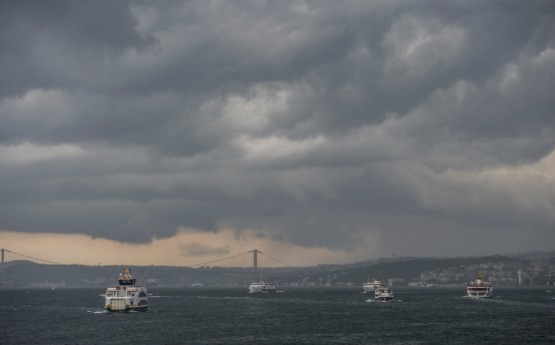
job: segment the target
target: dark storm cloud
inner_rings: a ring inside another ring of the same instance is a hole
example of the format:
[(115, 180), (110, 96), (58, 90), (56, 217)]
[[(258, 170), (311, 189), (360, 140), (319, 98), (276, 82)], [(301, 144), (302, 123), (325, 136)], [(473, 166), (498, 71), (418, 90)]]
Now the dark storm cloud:
[(139, 49), (148, 44), (149, 38), (140, 36), (134, 29), (136, 22), (130, 10), (130, 3), (126, 1), (113, 2), (109, 1), (82, 2), (64, 1), (41, 2), (25, 1), (3, 1), (0, 7), (0, 41), (2, 45), (0, 60), (3, 81), (0, 86), (0, 97), (7, 97), (23, 93), (33, 88), (60, 88), (83, 87), (80, 73), (75, 70), (93, 68), (106, 58), (119, 55), (127, 49)]
[[(0, 4), (0, 229), (30, 232), (82, 233), (127, 242), (144, 242), (173, 235), (180, 227), (216, 231), (222, 227), (263, 229), (297, 244), (342, 249), (357, 248), (366, 234), (377, 234), (385, 251), (434, 253), (463, 252), (477, 235), (485, 240), (474, 251), (548, 248), (553, 239), (555, 200), (554, 182), (555, 102), (551, 94), (555, 84), (555, 5), (548, 1), (459, 2), (257, 1), (128, 2), (14, 1)], [(495, 242), (498, 235), (508, 240), (500, 246)], [(438, 239), (436, 244), (419, 240), (431, 237)]]

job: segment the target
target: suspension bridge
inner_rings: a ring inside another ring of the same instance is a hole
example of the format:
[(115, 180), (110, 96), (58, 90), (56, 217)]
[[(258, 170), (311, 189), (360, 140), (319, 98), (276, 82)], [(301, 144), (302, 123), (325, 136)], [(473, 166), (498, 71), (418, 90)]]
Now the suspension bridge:
[(252, 261), (253, 263), (252, 268), (256, 272), (258, 268), (258, 254), (264, 255), (266, 257), (286, 267), (291, 267), (290, 265), (284, 262), (269, 255), (264, 253), (257, 249), (253, 249), (253, 250), (219, 259), (198, 264), (192, 265), (189, 267), (193, 267), (206, 266), (215, 263), (225, 261), (252, 253), (253, 257)]
[[(105, 273), (111, 269), (121, 270), (121, 265), (99, 266), (90, 266), (75, 264), (66, 264), (6, 249), (0, 249), (0, 287), (23, 286), (31, 284), (40, 284), (36, 287), (54, 286), (58, 287), (67, 286), (73, 286), (78, 283), (71, 281), (65, 282), (74, 278), (68, 278), (68, 272), (76, 276), (90, 276), (90, 278), (79, 278), (86, 283), (90, 281), (94, 284), (100, 284), (107, 276), (109, 280), (113, 275)], [(165, 272), (171, 268), (177, 272), (173, 275), (182, 275), (181, 280), (185, 286), (190, 285), (192, 281), (208, 281), (208, 285), (228, 284), (235, 280), (237, 285), (243, 284), (248, 280), (254, 280), (266, 275), (285, 270), (290, 270), (294, 268), (285, 262), (257, 249), (244, 252), (209, 261), (183, 266), (133, 266), (135, 271), (155, 271), (157, 267), (161, 271)], [(151, 283), (162, 282), (165, 286), (169, 280), (154, 272), (145, 276), (151, 277)], [(34, 279), (40, 283), (33, 283), (31, 274), (43, 275), (40, 279)], [(177, 284), (178, 279), (172, 277), (172, 284)], [(64, 283), (54, 283), (56, 281)], [(267, 265), (271, 263), (272, 267)], [(32, 264), (38, 264), (38, 267)]]

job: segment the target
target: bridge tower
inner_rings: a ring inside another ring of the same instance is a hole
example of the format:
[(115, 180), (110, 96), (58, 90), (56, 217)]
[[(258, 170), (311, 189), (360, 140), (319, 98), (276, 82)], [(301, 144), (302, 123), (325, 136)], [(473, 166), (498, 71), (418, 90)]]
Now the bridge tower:
[(258, 254), (263, 254), (262, 252), (256, 249), (249, 251), (253, 253), (253, 273), (255, 278), (256, 278), (258, 271)]
[(5, 253), (5, 249), (2, 248), (1, 251), (1, 255), (0, 272), (0, 287), (3, 287), (4, 285), (4, 269)]
[(258, 267), (258, 254), (263, 254), (262, 252), (256, 249), (254, 249), (253, 251), (252, 249), (253, 257), (253, 269), (256, 274)]

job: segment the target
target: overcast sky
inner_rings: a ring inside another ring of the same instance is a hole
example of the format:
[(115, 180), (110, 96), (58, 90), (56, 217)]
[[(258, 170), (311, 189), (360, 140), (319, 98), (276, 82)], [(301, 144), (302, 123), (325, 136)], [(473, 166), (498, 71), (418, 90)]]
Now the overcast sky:
[(152, 246), (163, 240), (180, 252), (175, 262), (188, 263), (234, 253), (257, 243), (246, 238), (264, 240), (267, 250), (282, 248), (272, 256), (298, 264), (310, 262), (300, 254), (284, 255), (283, 248), (327, 251), (319, 260), (348, 262), (386, 256), (472, 255), (555, 249), (555, 1), (161, 1), (67, 1), (1, 1), (0, 11), (0, 246), (36, 255), (38, 249), (21, 245), (49, 237), (50, 260), (63, 250), (60, 240), (69, 235), (125, 246)]

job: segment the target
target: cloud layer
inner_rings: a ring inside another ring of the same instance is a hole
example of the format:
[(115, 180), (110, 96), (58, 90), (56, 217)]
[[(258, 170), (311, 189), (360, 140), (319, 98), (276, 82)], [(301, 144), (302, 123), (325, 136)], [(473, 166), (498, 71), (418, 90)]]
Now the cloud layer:
[[(137, 1), (53, 2), (48, 3), (4, 2), (0, 5), (0, 210), (1, 231), (81, 234), (131, 243), (144, 243), (173, 236), (182, 228), (216, 232), (225, 229), (259, 231), (261, 236), (306, 247), (326, 247), (333, 250), (361, 250), (367, 238), (380, 239), (378, 255), (435, 255), (553, 249), (555, 233), (555, 4), (548, 1), (459, 2), (455, 1), (179, 1), (156, 3)], [(231, 252), (231, 247), (202, 244), (180, 248), (190, 254)]]

